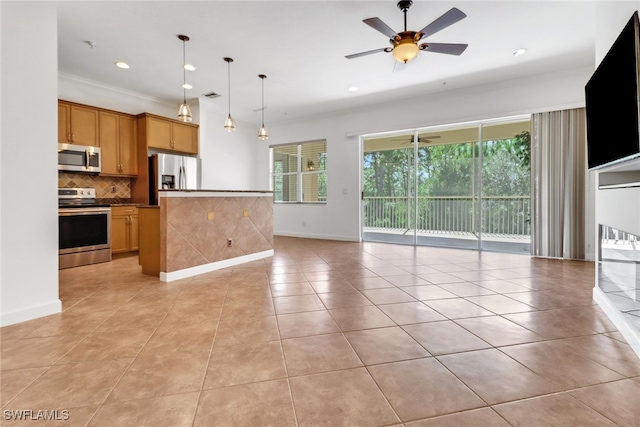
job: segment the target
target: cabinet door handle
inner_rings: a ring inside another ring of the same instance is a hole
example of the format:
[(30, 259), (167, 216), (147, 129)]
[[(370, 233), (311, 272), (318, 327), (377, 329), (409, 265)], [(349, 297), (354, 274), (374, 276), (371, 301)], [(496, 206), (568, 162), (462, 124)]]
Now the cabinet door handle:
[(73, 143), (74, 139), (74, 134), (73, 133), (69, 134), (71, 135), (71, 140)]

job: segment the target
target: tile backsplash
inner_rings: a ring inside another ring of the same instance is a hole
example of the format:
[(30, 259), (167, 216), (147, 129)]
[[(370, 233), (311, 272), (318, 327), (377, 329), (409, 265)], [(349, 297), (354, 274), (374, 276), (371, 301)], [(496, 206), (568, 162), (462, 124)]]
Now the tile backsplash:
[[(62, 172), (58, 172), (58, 188), (89, 187), (96, 188), (96, 199), (131, 199), (131, 184), (129, 178), (107, 177), (89, 174)], [(115, 187), (115, 192), (111, 192), (113, 187)]]

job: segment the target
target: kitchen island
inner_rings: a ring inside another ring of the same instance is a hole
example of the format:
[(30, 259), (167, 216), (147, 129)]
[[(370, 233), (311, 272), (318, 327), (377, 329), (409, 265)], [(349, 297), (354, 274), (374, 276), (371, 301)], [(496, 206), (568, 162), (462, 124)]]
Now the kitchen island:
[(159, 190), (159, 206), (139, 206), (140, 262), (143, 274), (158, 276), (161, 281), (169, 282), (248, 262), (265, 258), (273, 255), (273, 193), (269, 191), (186, 190)]

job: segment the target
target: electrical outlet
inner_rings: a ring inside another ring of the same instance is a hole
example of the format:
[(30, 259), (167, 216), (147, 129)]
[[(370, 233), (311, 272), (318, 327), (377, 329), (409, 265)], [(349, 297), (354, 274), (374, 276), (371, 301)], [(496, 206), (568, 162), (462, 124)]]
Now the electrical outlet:
[(227, 247), (232, 247), (232, 239), (227, 239)]
[(116, 193), (117, 189), (116, 191), (116, 186), (111, 186), (111, 193)]

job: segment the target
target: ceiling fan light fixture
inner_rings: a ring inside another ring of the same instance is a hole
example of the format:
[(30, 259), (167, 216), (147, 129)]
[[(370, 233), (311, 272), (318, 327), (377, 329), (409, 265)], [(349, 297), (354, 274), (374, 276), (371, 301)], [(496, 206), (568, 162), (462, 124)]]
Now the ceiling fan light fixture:
[(419, 51), (419, 47), (412, 38), (402, 38), (394, 47), (392, 53), (393, 56), (397, 61), (405, 63), (413, 59), (418, 55)]

